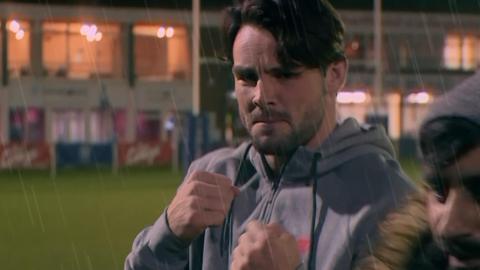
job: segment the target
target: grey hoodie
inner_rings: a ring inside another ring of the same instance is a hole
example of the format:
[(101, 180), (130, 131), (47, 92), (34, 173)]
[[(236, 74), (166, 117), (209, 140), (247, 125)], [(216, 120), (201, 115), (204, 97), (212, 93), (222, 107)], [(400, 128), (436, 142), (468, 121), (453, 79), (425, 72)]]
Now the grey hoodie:
[(266, 169), (261, 155), (247, 142), (234, 149), (226, 148), (212, 152), (197, 160), (191, 166), (188, 173), (198, 170), (220, 173), (230, 177), (238, 187), (248, 182), (254, 181), (235, 198), (228, 217), (222, 227), (211, 227), (190, 246), (175, 236), (168, 227), (165, 212), (160, 217), (154, 225), (143, 230), (134, 241), (132, 249), (125, 262), (125, 269), (195, 269), (229, 269), (231, 253), (249, 220), (260, 220), (266, 223), (274, 222), (278, 223), (295, 236), (306, 268), (308, 264), (310, 250), (313, 254), (315, 269), (352, 269), (358, 260), (369, 254), (369, 246), (376, 236), (378, 223), (413, 190), (413, 186), (402, 171), (394, 157), (393, 148), (383, 128), (360, 126), (355, 120), (350, 118), (339, 124), (322, 145), (314, 151), (302, 146), (298, 148), (285, 166), (282, 175), (277, 179), (271, 179)]
[(429, 122), (442, 117), (461, 117), (470, 120), (480, 126), (480, 115), (478, 107), (480, 103), (480, 71), (477, 71), (475, 74), (469, 77), (450, 91), (442, 96), (431, 105), (427, 114), (422, 124), (422, 127)]

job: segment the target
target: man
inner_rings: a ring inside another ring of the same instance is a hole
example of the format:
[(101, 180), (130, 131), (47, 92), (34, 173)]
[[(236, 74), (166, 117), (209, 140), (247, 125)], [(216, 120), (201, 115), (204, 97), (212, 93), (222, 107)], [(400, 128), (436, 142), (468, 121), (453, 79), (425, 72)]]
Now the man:
[(376, 248), (373, 256), (367, 259), (359, 269), (412, 269), (438, 270), (447, 269), (480, 269), (480, 107), (480, 73), (477, 73), (441, 98), (433, 104), (420, 130), (420, 144), (425, 166), (425, 192), (414, 196), (404, 208), (393, 214), (382, 225), (382, 237)]
[(343, 26), (336, 12), (328, 2), (319, 0), (244, 0), (228, 10), (224, 26), (226, 37), (226, 56), (233, 64), (232, 70), (235, 78), (235, 90), (241, 119), (251, 138), (251, 142), (247, 142), (235, 149), (222, 149), (206, 155), (192, 164), (182, 185), (167, 209), (153, 226), (141, 232), (134, 241), (133, 248), (126, 261), (125, 269), (184, 269), (188, 266), (194, 269), (349, 269), (368, 252), (368, 244), (375, 236), (377, 221), (405, 197), (412, 189), (394, 158), (392, 147), (383, 129), (374, 127), (361, 127), (353, 118), (337, 124), (335, 105), (337, 92), (344, 84), (347, 66), (343, 50)]

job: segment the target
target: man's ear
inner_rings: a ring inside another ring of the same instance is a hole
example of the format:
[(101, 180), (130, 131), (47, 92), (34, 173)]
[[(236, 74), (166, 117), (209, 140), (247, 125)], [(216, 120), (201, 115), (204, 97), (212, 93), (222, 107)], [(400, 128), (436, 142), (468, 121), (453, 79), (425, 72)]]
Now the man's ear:
[(348, 69), (348, 63), (346, 59), (342, 59), (332, 63), (328, 66), (325, 78), (327, 87), (329, 93), (327, 94), (332, 94), (335, 96), (340, 89), (344, 86), (346, 80), (346, 76)]

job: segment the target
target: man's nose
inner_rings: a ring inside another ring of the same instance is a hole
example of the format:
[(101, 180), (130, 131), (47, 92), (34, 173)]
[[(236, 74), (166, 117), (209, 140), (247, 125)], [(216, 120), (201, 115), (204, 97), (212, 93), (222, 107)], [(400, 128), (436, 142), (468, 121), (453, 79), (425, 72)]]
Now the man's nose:
[(266, 108), (269, 106), (275, 105), (274, 95), (272, 87), (270, 83), (266, 79), (261, 77), (257, 82), (256, 86), (254, 91), (255, 91), (253, 99), (252, 98), (253, 103), (262, 108)]

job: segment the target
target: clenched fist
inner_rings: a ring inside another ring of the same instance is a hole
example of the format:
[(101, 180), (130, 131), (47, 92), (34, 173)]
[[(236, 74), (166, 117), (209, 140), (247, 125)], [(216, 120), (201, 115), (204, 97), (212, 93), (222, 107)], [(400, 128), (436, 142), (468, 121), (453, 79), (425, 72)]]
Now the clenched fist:
[(239, 192), (238, 188), (233, 186), (231, 179), (219, 174), (201, 171), (197, 171), (190, 174), (183, 185), (179, 189), (167, 210), (167, 218), (171, 231), (178, 237), (189, 242), (204, 231), (209, 226), (213, 226), (222, 224), (227, 214), (233, 199)]
[(263, 270), (267, 269), (286, 270), (293, 270), (298, 268), (301, 264), (300, 255), (295, 237), (284, 229), (279, 225), (274, 223), (270, 224), (263, 224), (257, 221), (251, 221), (246, 228), (246, 232), (240, 236), (238, 245), (233, 252), (233, 258), (231, 268), (233, 270), (241, 270), (254, 269)]

